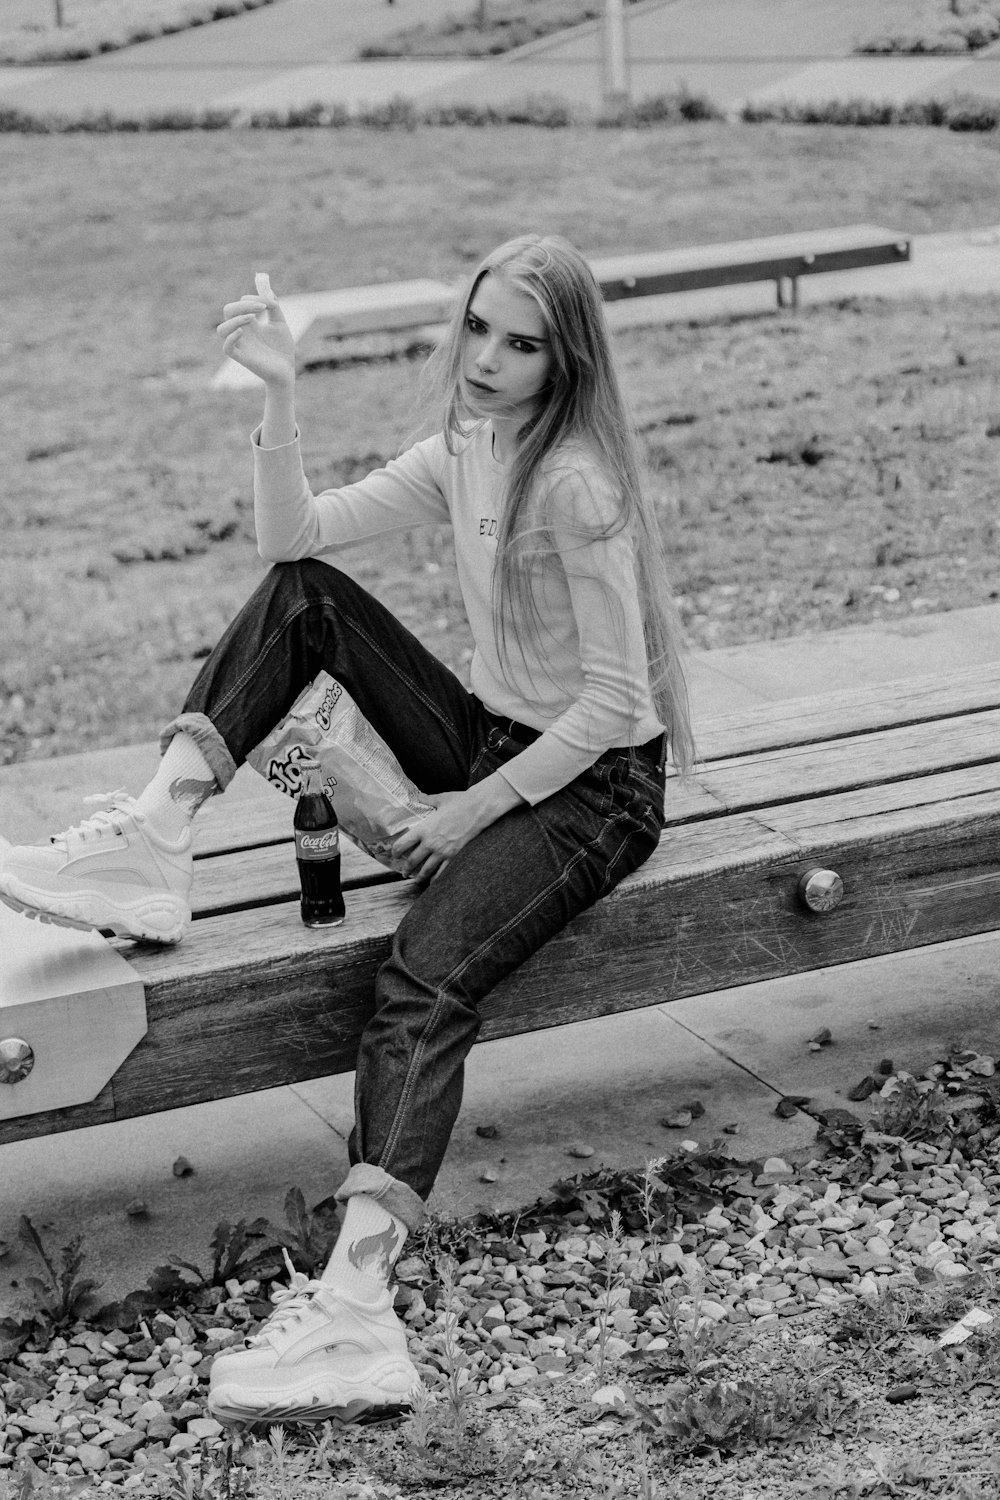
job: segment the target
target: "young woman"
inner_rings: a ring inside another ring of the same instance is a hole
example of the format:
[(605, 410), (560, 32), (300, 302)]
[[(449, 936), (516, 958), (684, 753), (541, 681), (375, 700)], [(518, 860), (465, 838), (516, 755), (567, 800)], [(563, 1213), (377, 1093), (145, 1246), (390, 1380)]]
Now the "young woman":
[[(116, 793), (107, 807), (42, 847), (10, 850), (0, 873), (2, 899), (29, 914), (166, 942), (178, 939), (189, 917), (191, 821), (202, 801), (219, 791), (322, 668), (341, 681), (435, 808), (396, 841), (419, 888), (376, 981), (376, 1011), (360, 1045), (343, 1228), (322, 1276), (276, 1292), (276, 1310), (245, 1348), (223, 1351), (212, 1367), (210, 1409), (228, 1421), (315, 1421), (408, 1402), (418, 1383), (389, 1285), (395, 1260), (433, 1187), (461, 1101), (464, 1061), (480, 1025), (480, 1004), (499, 981), (651, 855), (662, 831), (666, 743), (682, 771), (693, 755), (675, 612), (667, 589), (658, 524), (640, 484), (635, 448), (614, 372), (599, 290), (584, 259), (561, 237), (524, 236), (501, 246), (482, 262), (429, 369), (443, 410), (442, 430), (357, 484), (313, 496), (303, 472), (294, 413), (293, 338), (264, 276), (254, 294), (226, 306), (219, 329), (227, 353), (265, 381), (264, 417), (254, 436), (256, 529), (261, 556), (274, 565), (204, 665), (179, 718), (167, 727), (158, 774), (137, 800)], [(393, 529), (445, 522), (452, 524), (460, 584), (475, 643), (470, 693), (385, 608), (330, 563), (339, 549)]]

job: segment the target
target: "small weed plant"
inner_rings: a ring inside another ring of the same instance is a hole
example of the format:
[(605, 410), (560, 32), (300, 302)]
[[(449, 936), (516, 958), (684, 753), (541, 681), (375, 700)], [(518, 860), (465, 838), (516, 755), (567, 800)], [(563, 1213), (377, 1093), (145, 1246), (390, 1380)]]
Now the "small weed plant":
[(10, 1475), (0, 1475), (0, 1500), (83, 1500), (83, 1497), (92, 1495), (93, 1490), (90, 1480), (85, 1478), (52, 1475), (42, 1469), (29, 1458), (18, 1461)]
[(32, 1249), (43, 1267), (44, 1275), (27, 1277), (27, 1284), (32, 1292), (37, 1310), (53, 1329), (63, 1329), (77, 1318), (100, 1283), (96, 1280), (78, 1275), (86, 1258), (82, 1245), (82, 1235), (76, 1235), (60, 1249), (57, 1263), (47, 1250), (40, 1234), (28, 1217), (23, 1214), (19, 1221), (19, 1236)]
[(691, 1389), (680, 1383), (667, 1389), (665, 1400), (654, 1406), (633, 1395), (631, 1428), (644, 1434), (653, 1445), (667, 1447), (674, 1453), (688, 1454), (713, 1450), (733, 1454), (754, 1447), (800, 1439), (815, 1422), (818, 1409), (818, 1393), (798, 1377), (778, 1373), (766, 1382), (741, 1378), (700, 1383)]
[(622, 1225), (621, 1213), (616, 1208), (610, 1214), (610, 1232), (605, 1238), (605, 1256), (604, 1285), (597, 1313), (597, 1373), (599, 1382), (604, 1380), (607, 1360), (607, 1348), (616, 1291), (621, 1285), (621, 1266), (624, 1258), (621, 1245)]
[(441, 1331), (432, 1344), (431, 1357), (433, 1361), (431, 1371), (443, 1385), (444, 1406), (453, 1435), (457, 1441), (464, 1435), (468, 1422), (471, 1397), (475, 1389), (476, 1371), (472, 1360), (462, 1345), (460, 1333), (460, 1311), (456, 1291), (457, 1264), (449, 1257), (443, 1257), (438, 1266), (442, 1298)]
[(41, 1267), (41, 1274), (25, 1277), (32, 1305), (21, 1315), (0, 1319), (0, 1358), (8, 1357), (31, 1340), (44, 1343), (55, 1334), (64, 1330), (77, 1320), (91, 1302), (100, 1281), (80, 1275), (86, 1256), (82, 1248), (82, 1236), (76, 1235), (56, 1253), (50, 1251), (37, 1228), (25, 1214), (19, 1218), (19, 1238), (33, 1253)]

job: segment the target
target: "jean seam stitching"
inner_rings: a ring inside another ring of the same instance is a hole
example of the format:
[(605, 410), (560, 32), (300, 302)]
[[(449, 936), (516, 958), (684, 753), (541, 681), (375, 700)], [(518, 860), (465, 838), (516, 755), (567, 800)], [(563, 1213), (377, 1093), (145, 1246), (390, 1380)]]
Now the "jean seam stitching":
[[(435, 1003), (418, 1039), (403, 1085), (395, 1114), (386, 1136), (379, 1164), (385, 1170), (385, 1162), (390, 1160), (400, 1137), (403, 1122), (411, 1100), (429, 1036), (439, 1020), (448, 988), (476, 960), (491, 949), (499, 939), (516, 926), (554, 892), (567, 883), (572, 872), (613, 828), (630, 820), (628, 812), (621, 812), (603, 819), (601, 829), (561, 867), (559, 874), (528, 904), (472, 953), (466, 956), (442, 981), (436, 992)], [(609, 890), (609, 882), (628, 845), (629, 837), (627, 831), (608, 863), (598, 900)], [(535, 815), (536, 821), (551, 851), (551, 841), (543, 822)]]
[[(516, 926), (544, 900), (566, 883), (571, 872), (586, 855), (589, 844), (579, 850), (561, 869), (558, 875), (529, 903), (507, 922), (501, 930), (494, 933), (472, 953), (468, 955), (446, 975), (437, 989), (435, 1004), (418, 1038), (392, 1123), (387, 1133), (379, 1164), (383, 1165), (396, 1146), (426, 1047), (426, 1042), (439, 1018), (449, 986), (478, 958), (489, 951), (499, 939)], [(536, 817), (549, 844), (547, 832)]]
[(229, 694), (221, 701), (216, 711), (219, 715), (228, 708), (247, 683), (257, 672), (262, 662), (276, 642), (298, 615), (304, 613), (311, 605), (306, 604), (298, 604), (285, 614), (258, 651), (241, 676), (237, 678)]
[(413, 1055), (404, 1079), (398, 1104), (381, 1152), (379, 1164), (386, 1171), (385, 1162), (391, 1158), (400, 1137), (403, 1124), (421, 1069), (428, 1038), (433, 1032), (444, 1005), (445, 989), (443, 984), (437, 991), (434, 1005), (415, 1045)]
[[(372, 637), (356, 622), (344, 616), (343, 623), (361, 638), (390, 671), (411, 691), (437, 719), (441, 725), (461, 743), (462, 738), (459, 728), (442, 711), (440, 705), (404, 672), (395, 661), (384, 653), (379, 642)], [(335, 607), (335, 601), (325, 599), (323, 602)]]
[[(602, 895), (611, 889), (610, 881), (618, 864), (622, 858), (629, 842), (630, 834), (625, 830), (616, 850), (608, 862), (602, 887)], [(615, 817), (609, 820), (604, 831), (610, 830), (611, 826), (616, 823), (621, 824), (626, 820), (630, 819), (630, 814), (624, 812), (615, 815)], [(640, 828), (636, 828), (634, 832), (640, 832)]]

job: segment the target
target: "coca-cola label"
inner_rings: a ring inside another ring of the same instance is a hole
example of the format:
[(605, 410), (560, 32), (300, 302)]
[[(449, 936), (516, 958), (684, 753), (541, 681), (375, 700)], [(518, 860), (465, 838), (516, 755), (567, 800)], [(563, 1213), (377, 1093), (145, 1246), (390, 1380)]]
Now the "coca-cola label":
[(328, 829), (320, 830), (295, 830), (296, 857), (300, 860), (328, 860), (340, 854), (338, 827)]

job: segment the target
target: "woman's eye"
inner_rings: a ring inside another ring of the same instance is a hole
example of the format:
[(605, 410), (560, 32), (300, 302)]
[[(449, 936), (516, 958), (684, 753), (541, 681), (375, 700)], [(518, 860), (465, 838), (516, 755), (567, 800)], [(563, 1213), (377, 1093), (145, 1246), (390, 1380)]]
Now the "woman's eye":
[(467, 326), (470, 331), (477, 334), (485, 332), (485, 326), (472, 316), (467, 319)]

